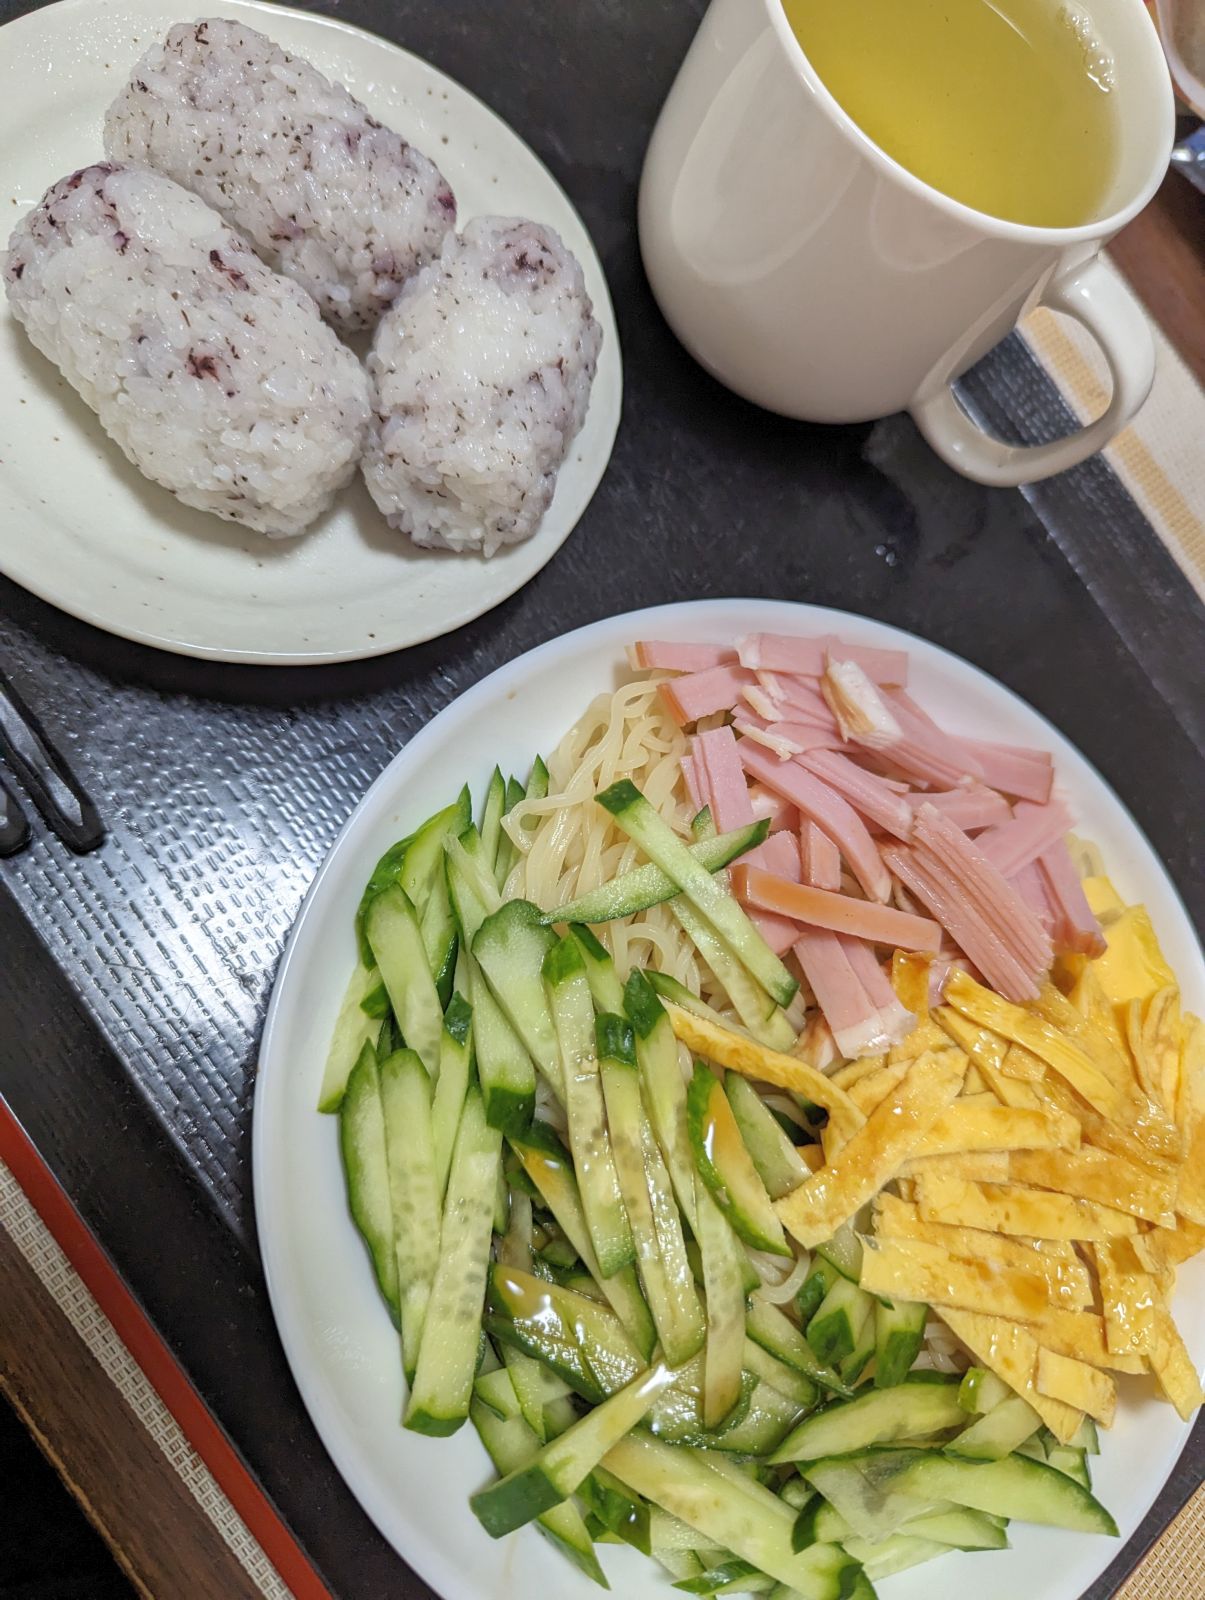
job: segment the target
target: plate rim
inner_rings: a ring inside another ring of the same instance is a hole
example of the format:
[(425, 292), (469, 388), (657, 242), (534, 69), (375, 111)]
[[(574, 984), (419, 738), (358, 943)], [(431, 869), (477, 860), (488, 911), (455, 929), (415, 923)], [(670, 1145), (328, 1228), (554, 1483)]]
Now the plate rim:
[[(275, 1324), (294, 1380), (311, 1421), (345, 1485), (397, 1556), (433, 1588), (448, 1574), (463, 1587), (440, 1550), (435, 1560), (420, 1567), (413, 1556), (400, 1548), (381, 1521), (389, 1512), (379, 1503), (373, 1482), (352, 1482), (361, 1469), (349, 1447), (346, 1460), (338, 1419), (326, 1413), (333, 1404), (323, 1370), (311, 1367), (297, 1351), (297, 1331), (282, 1318), (281, 1305), (286, 1291), (273, 1258), (278, 1247), (271, 1211), (276, 1201), (263, 1177), (270, 1159), (264, 1105), (268, 1096), (266, 1070), (284, 1002), (289, 971), (320, 890), (363, 812), (393, 784), (396, 770), (420, 761), (428, 747), (447, 738), (445, 718), (471, 718), (476, 704), (507, 693), (513, 678), (612, 636), (618, 656), (624, 640), (654, 636), (657, 620), (732, 610), (792, 612), (827, 619), (838, 631), (844, 622), (881, 629), (905, 646), (920, 642), (941, 661), (1016, 703), (1060, 744), (1067, 744), (1106, 793), (1153, 860), (1195, 946), (1199, 980), (1205, 983), (1205, 950), (1176, 882), (1125, 801), (1074, 742), (1028, 700), (986, 670), (933, 640), (875, 617), (810, 602), (735, 596), (683, 600), (606, 616), (549, 639), (509, 659), (452, 700), (401, 747), (363, 795), (339, 831), (300, 904), (276, 971), (258, 1053), (252, 1112), (252, 1201), (261, 1260)], [(1194, 1423), (1182, 1424), (1181, 1442), (1167, 1470), (1154, 1486), (1148, 1501), (1140, 1492), (1141, 1514), (1123, 1546), (1101, 1552), (1101, 1563), (1088, 1582), (1096, 1583), (1132, 1541), (1171, 1480), (1193, 1439)]]
[[(0, 543), (0, 574), (53, 608), (108, 635), (183, 657), (248, 666), (295, 668), (330, 666), (388, 656), (447, 636), (503, 604), (538, 576), (579, 528), (608, 473), (623, 413), (625, 380), (622, 340), (606, 269), (592, 232), (561, 182), (527, 140), (500, 112), (433, 62), (376, 32), (345, 20), (268, 0), (220, 0), (220, 7), (252, 12), (266, 22), (279, 15), (375, 46), (421, 66), (469, 102), (503, 124), (547, 182), (553, 186), (590, 244), (598, 270), (603, 296), (592, 295), (596, 317), (606, 329), (615, 365), (614, 416), (604, 416), (598, 475), (578, 515), (533, 566), (520, 563), (513, 581), (509, 576), (483, 600), (460, 603), (438, 623), (419, 624), (402, 639), (378, 639), (348, 648), (277, 651), (203, 644), (128, 622), (115, 623), (89, 603), (86, 595), (71, 601), (52, 580), (8, 570)], [(77, 12), (92, 14), (106, 0), (54, 0), (0, 24), (0, 41), (10, 28), (35, 35), (47, 18)], [(540, 536), (540, 527), (531, 539), (509, 548), (520, 552)], [(336, 496), (333, 506), (354, 487), (354, 481)], [(471, 556), (470, 560), (487, 565), (485, 557)], [(570, 448), (582, 438), (579, 431)]]

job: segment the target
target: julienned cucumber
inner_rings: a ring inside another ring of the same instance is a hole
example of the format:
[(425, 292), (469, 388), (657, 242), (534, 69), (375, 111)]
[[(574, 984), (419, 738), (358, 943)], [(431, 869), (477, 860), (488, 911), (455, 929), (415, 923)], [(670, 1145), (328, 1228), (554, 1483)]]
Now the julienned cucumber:
[(687, 1124), (686, 1089), (679, 1063), (679, 1047), (668, 1017), (647, 976), (638, 969), (631, 973), (624, 991), (624, 1009), (634, 1028), (637, 1060), (652, 1126), (671, 1178), (681, 1213), (693, 1229), (695, 1222), (694, 1164), (691, 1156)]
[(771, 1200), (778, 1200), (809, 1180), (811, 1172), (773, 1114), (766, 1106), (750, 1081), (739, 1073), (729, 1071), (724, 1080), (725, 1092), (745, 1146)]
[(485, 1104), (487, 1118), (492, 1125), (507, 1133), (521, 1129), (530, 1122), (535, 1105), (536, 1075), (530, 1056), (496, 999), (480, 967), (472, 956), (465, 956), (473, 1007), (473, 1042), (479, 1080)]
[(601, 1012), (612, 1014), (622, 1013), (624, 1005), (624, 991), (611, 955), (588, 927), (578, 924), (569, 927), (569, 935), (576, 943), (582, 956), (590, 989), (596, 1008)]
[[(518, 1470), (537, 1453), (541, 1445), (520, 1415), (502, 1420), (480, 1401), (473, 1401), (470, 1414), (475, 1427), (496, 1470), (504, 1474)], [(552, 1543), (589, 1577), (605, 1589), (609, 1585), (598, 1562), (588, 1530), (578, 1510), (568, 1501), (552, 1507), (537, 1518), (538, 1525)]]
[(456, 1133), (469, 1083), (472, 1064), (472, 1008), (459, 993), (453, 993), (445, 1013), (440, 1043), (440, 1068), (433, 1094), (431, 1117), (439, 1200), (442, 1206)]
[(599, 1269), (605, 1278), (635, 1261), (635, 1247), (612, 1156), (596, 1049), (595, 1016), (583, 958), (574, 940), (555, 940), (543, 965), (560, 1057), (561, 1073), (571, 1148), (579, 1178), (583, 1207)]
[(380, 1290), (396, 1323), (399, 1319), (397, 1264), (393, 1212), (377, 1056), (372, 1044), (365, 1044), (349, 1076), (339, 1112), (339, 1136), (351, 1214), (367, 1246)]
[(562, 1093), (562, 1074), (557, 1038), (542, 977), (543, 961), (557, 941), (555, 934), (541, 924), (539, 911), (526, 900), (509, 901), (482, 923), (472, 942), (472, 953), (485, 974), (495, 998), (537, 1066), (557, 1093)]
[(338, 1111), (351, 1072), (364, 1046), (374, 1041), (377, 1030), (377, 1020), (362, 1009), (362, 1001), (379, 985), (379, 975), (362, 961), (357, 961), (343, 999), (328, 1050), (317, 1108), (322, 1112)]
[(613, 1312), (596, 1300), (556, 1284), (545, 1282), (522, 1270), (495, 1264), (489, 1275), (490, 1314), (486, 1322), (487, 1332), (544, 1362), (589, 1403), (596, 1404), (631, 1379), (647, 1364)]
[(461, 835), (446, 842), (446, 875), (451, 905), (464, 948), (468, 950), (482, 922), (501, 907), (502, 900), (485, 865), (479, 837), (474, 827), (469, 827)]
[(669, 1178), (644, 1111), (636, 1060), (633, 1029), (626, 1020), (609, 1012), (599, 1016), (596, 1024), (601, 1077), (616, 1170), (635, 1245), (638, 1270), (666, 1359), (676, 1367), (697, 1353), (706, 1338), (706, 1324), (686, 1252), (684, 1237)]
[(853, 1353), (861, 1339), (866, 1322), (873, 1316), (873, 1300), (854, 1283), (843, 1277), (838, 1277), (807, 1326), (807, 1338), (819, 1358), (828, 1365), (838, 1365)]
[(947, 1447), (951, 1453), (973, 1459), (992, 1460), (1007, 1456), (1025, 1444), (1041, 1427), (1041, 1418), (1021, 1395), (1012, 1394), (965, 1428)]
[(887, 1388), (903, 1382), (921, 1349), (928, 1313), (928, 1305), (918, 1302), (897, 1300), (888, 1305), (876, 1303), (874, 1311), (875, 1361), (874, 1383), (880, 1388)]
[(573, 1163), (569, 1153), (546, 1125), (534, 1121), (528, 1128), (508, 1137), (526, 1173), (591, 1277), (597, 1283), (645, 1360), (650, 1359), (658, 1332), (641, 1292), (634, 1268), (626, 1267), (606, 1278), (601, 1275), (592, 1245)]
[(962, 1424), (965, 1415), (958, 1403), (958, 1380), (924, 1373), (888, 1389), (871, 1390), (851, 1400), (830, 1404), (802, 1421), (771, 1458), (776, 1463), (813, 1460), (864, 1449), (870, 1445), (906, 1440), (922, 1440)]
[(357, 935), (360, 940), (362, 957), (368, 962), (370, 952), (363, 933), (364, 920), (369, 906), (378, 893), (395, 885), (401, 887), (420, 915), (425, 910), (430, 892), (443, 867), (442, 855), (445, 840), (467, 827), (471, 819), (471, 804), (469, 792), (465, 786), (454, 803), (431, 816), (412, 834), (389, 848), (377, 863), (363, 892), (356, 916)]
[(491, 1221), (500, 1160), (501, 1135), (487, 1123), (480, 1092), (473, 1087), (466, 1096), (455, 1143), (442, 1222), (439, 1261), (427, 1311), (415, 1376), (404, 1424), (415, 1431), (440, 1435), (454, 1432), (467, 1417), (476, 1367), (491, 1237)]
[(735, 1491), (732, 1482), (695, 1454), (662, 1443), (636, 1432), (614, 1445), (603, 1462), (622, 1482), (755, 1567), (787, 1585), (801, 1600), (843, 1600), (850, 1590), (844, 1576), (856, 1566), (837, 1544), (818, 1544), (798, 1553), (792, 1549), (793, 1516), (788, 1506), (774, 1507)]
[(416, 1051), (431, 1076), (438, 1074), (440, 1037), (443, 1025), (443, 1011), (428, 962), (415, 909), (403, 890), (398, 885), (384, 890), (371, 901), (365, 916), (365, 933), (388, 991), (395, 1018), (408, 1047)]
[(496, 766), (487, 787), (479, 828), (483, 849), (484, 859), (495, 881), (499, 843), (501, 839), (501, 823), (505, 808), (506, 784), (501, 770)]
[(739, 1399), (745, 1334), (745, 1296), (741, 1264), (745, 1254), (713, 1197), (700, 1179), (696, 1187), (696, 1233), (701, 1251), (708, 1326), (704, 1357), (703, 1421), (708, 1429), (717, 1429)]
[(599, 804), (612, 814), (616, 822), (680, 888), (712, 924), (744, 966), (780, 1005), (789, 1005), (799, 985), (761, 937), (739, 904), (697, 859), (629, 780), (623, 779), (596, 797)]
[[(626, 873), (595, 890), (546, 912), (544, 920), (549, 923), (599, 924), (633, 914), (675, 897), (682, 888), (671, 875), (653, 861)], [(769, 822), (764, 820), (698, 842), (687, 848), (702, 870), (712, 873), (721, 870), (738, 857), (763, 842), (768, 832)]]
[(661, 1363), (638, 1376), (540, 1450), (532, 1460), (470, 1498), (471, 1507), (490, 1536), (497, 1538), (518, 1528), (572, 1494), (612, 1446), (628, 1434), (646, 1414), (657, 1395), (673, 1381), (674, 1373)]
[(750, 1299), (746, 1320), (748, 1335), (778, 1360), (789, 1366), (820, 1387), (843, 1398), (849, 1398), (853, 1393), (835, 1371), (819, 1360), (805, 1337), (780, 1308), (755, 1294)]
[(788, 1257), (792, 1254), (770, 1199), (745, 1146), (722, 1084), (706, 1065), (696, 1063), (687, 1098), (688, 1134), (697, 1170), (738, 1235), (754, 1248)]
[(404, 1367), (408, 1383), (413, 1381), (425, 1318), (438, 1263), (442, 1200), (432, 1128), (431, 1089), (427, 1074), (415, 1051), (401, 1050), (380, 1063), (379, 1071), (396, 1249), (399, 1304)]

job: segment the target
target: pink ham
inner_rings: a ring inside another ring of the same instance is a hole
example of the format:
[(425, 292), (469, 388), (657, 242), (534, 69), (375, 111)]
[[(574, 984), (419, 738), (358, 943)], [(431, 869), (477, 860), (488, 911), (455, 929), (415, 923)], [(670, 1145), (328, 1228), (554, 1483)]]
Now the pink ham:
[[(741, 858), (742, 864), (753, 865), (797, 883), (800, 879), (801, 865), (799, 846), (794, 834), (780, 830)], [(798, 924), (792, 919), (748, 908), (752, 921), (776, 955), (781, 956), (791, 949), (799, 933)]]
[(689, 754), (682, 757), (681, 766), (693, 809), (696, 814), (708, 803), (704, 796), (704, 790), (700, 777), (695, 757)]
[(789, 919), (762, 912), (748, 910), (750, 920), (773, 953), (781, 959), (791, 950), (800, 932), (799, 925)]
[(1047, 752), (964, 739), (963, 743), (979, 764), (986, 784), (1005, 794), (1039, 803), (1048, 802), (1052, 791), (1054, 771), (1052, 759)]
[(955, 875), (934, 858), (910, 846), (892, 845), (884, 849), (884, 860), (917, 902), (925, 904), (995, 990), (1016, 1002), (1037, 998), (1038, 986), (1033, 976), (971, 902)]
[(754, 681), (752, 674), (734, 666), (720, 665), (660, 683), (659, 691), (673, 719), (683, 726), (720, 711), (730, 710), (736, 705), (743, 687)]
[(813, 747), (809, 752), (800, 752), (799, 763), (827, 783), (847, 800), (864, 818), (900, 838), (907, 839), (912, 832), (912, 810), (904, 799), (873, 774), (861, 769), (846, 757), (833, 750)]
[(902, 772), (924, 785), (948, 788), (967, 786), (969, 781), (983, 779), (982, 768), (964, 742), (946, 733), (900, 689), (886, 690), (885, 697), (890, 711), (899, 725), (904, 738), (900, 744), (880, 749), (880, 753)]
[(663, 670), (684, 673), (697, 673), (714, 667), (737, 662), (736, 652), (732, 648), (700, 643), (683, 643), (652, 640), (638, 642), (629, 649), (629, 659), (634, 668), (645, 670)]
[(736, 732), (754, 739), (785, 760), (818, 749), (836, 749), (841, 743), (838, 733), (805, 724), (779, 720), (768, 721), (751, 711), (743, 712), (738, 707), (733, 725)]
[(1036, 862), (1028, 864), (1011, 877), (1011, 883), (1046, 931), (1053, 936), (1056, 917), (1054, 906)]
[(841, 937), (842, 947), (853, 970), (878, 1013), (883, 1034), (894, 1044), (900, 1043), (916, 1028), (917, 1016), (904, 1007), (870, 947), (861, 940)]
[(941, 945), (941, 928), (937, 922), (885, 905), (799, 884), (755, 866), (741, 864), (732, 869), (732, 890), (739, 900), (762, 910), (789, 917), (805, 924), (896, 948), (936, 953)]
[(812, 821), (805, 821), (800, 832), (802, 881), (816, 888), (839, 892), (841, 885), (841, 865), (840, 854), (835, 844)]
[(978, 845), (933, 807), (921, 806), (916, 815), (914, 839), (928, 854), (954, 873), (972, 900), (1029, 969), (1039, 976), (1048, 969), (1052, 956), (1051, 941), (997, 868), (983, 855)]
[(835, 718), (831, 708), (816, 685), (800, 678), (789, 677), (778, 680), (782, 691), (782, 698), (778, 710), (779, 720), (797, 721), (813, 725), (840, 737)]
[(832, 1032), (837, 1047), (844, 1056), (852, 1058), (886, 1048), (889, 1042), (879, 1014), (851, 963), (843, 943), (838, 935), (818, 929), (803, 929), (793, 949), (802, 971)]
[(784, 829), (795, 831), (800, 824), (797, 809), (780, 795), (760, 784), (752, 784), (749, 791), (755, 819), (765, 818), (769, 820), (771, 834)]
[(741, 665), (757, 670), (781, 671), (807, 677), (820, 677), (825, 670), (829, 656), (857, 662), (873, 681), (885, 684), (903, 684), (907, 683), (908, 661), (906, 652), (849, 644), (832, 635), (815, 638), (805, 638), (774, 634), (755, 634), (739, 640), (737, 646)]
[(1004, 796), (993, 789), (977, 785), (968, 788), (909, 795), (909, 802), (913, 809), (924, 803), (930, 803), (964, 831), (972, 832), (1007, 822), (1012, 818), (1012, 809)]
[(891, 882), (874, 841), (860, 818), (844, 799), (821, 780), (794, 762), (780, 762), (771, 754), (746, 737), (739, 742), (738, 749), (747, 772), (797, 806), (802, 815), (815, 822), (835, 843), (867, 895), (873, 900), (885, 902), (890, 894)]
[(707, 794), (713, 821), (718, 831), (725, 832), (744, 826), (755, 821), (744, 770), (732, 729), (725, 727), (698, 734), (693, 742), (696, 765), (705, 774)]
[(1105, 954), (1106, 942), (1101, 927), (1088, 902), (1066, 843), (1062, 841), (1040, 857), (1037, 864), (1054, 911), (1053, 936), (1056, 948), (1062, 952), (1075, 952), (1095, 958)]
[(1006, 877), (1010, 879), (1064, 839), (1072, 824), (1071, 815), (1059, 801), (1053, 801), (1042, 807), (1028, 802), (1019, 802), (1010, 821), (988, 830), (980, 835), (976, 842), (977, 849)]

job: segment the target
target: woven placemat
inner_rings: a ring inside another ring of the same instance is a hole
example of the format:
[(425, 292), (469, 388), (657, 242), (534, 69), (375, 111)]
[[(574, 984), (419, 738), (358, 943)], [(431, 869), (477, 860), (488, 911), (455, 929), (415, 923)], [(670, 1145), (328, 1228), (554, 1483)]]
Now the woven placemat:
[(1192, 1498), (1124, 1584), (1117, 1591), (1115, 1600), (1205, 1600), (1205, 1485)]

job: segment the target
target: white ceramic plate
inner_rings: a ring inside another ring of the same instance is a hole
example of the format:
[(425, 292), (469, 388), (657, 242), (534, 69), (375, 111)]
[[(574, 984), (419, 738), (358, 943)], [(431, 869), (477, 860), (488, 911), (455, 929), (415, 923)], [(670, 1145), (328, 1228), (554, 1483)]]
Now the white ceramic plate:
[[(263, 1041), (255, 1109), (253, 1152), (257, 1223), (275, 1315), (295, 1377), (323, 1440), (352, 1490), (386, 1537), (446, 1600), (526, 1600), (532, 1594), (591, 1600), (599, 1592), (530, 1528), (498, 1545), (485, 1535), (468, 1508), (467, 1495), (490, 1477), (486, 1457), (470, 1427), (442, 1442), (408, 1434), (397, 1424), (404, 1395), (397, 1341), (348, 1218), (334, 1119), (315, 1112), (326, 1046), (354, 958), (353, 915), (363, 884), (382, 850), (469, 781), (478, 795), (495, 763), (520, 771), (537, 751), (547, 751), (624, 666), (623, 645), (638, 638), (723, 639), (758, 630), (816, 634), (835, 631), (853, 642), (909, 649), (912, 666), (910, 690), (951, 729), (1054, 751), (1060, 784), (1072, 800), (1082, 834), (1097, 841), (1121, 894), (1145, 902), (1192, 1011), (1205, 1009), (1205, 966), (1186, 914), (1162, 866), (1124, 806), (1065, 738), (1000, 684), (937, 647), (872, 621), (807, 606), (735, 600), (675, 605), (600, 622), (533, 651), (475, 686), (421, 732), (377, 780), (341, 834), (302, 907), (277, 978)], [(889, 1600), (953, 1600), (971, 1591), (981, 1600), (1076, 1600), (1118, 1552), (1118, 1542), (1014, 1524), (1011, 1551), (949, 1556), (882, 1585)], [(1189, 1435), (1173, 1410), (1134, 1380), (1125, 1380), (1119, 1419), (1093, 1466), (1097, 1491), (1128, 1538), (1152, 1503)], [(602, 1547), (614, 1590), (629, 1600), (666, 1600), (672, 1591), (658, 1569), (629, 1549)], [(1205, 1276), (1200, 1259), (1184, 1269), (1175, 1307), (1199, 1365), (1205, 1354)]]
[[(553, 503), (534, 538), (486, 560), (421, 550), (387, 527), (358, 478), (321, 522), (297, 540), (274, 541), (184, 506), (130, 466), (85, 405), (28, 342), (0, 295), (0, 570), (42, 598), (106, 630), (172, 651), (225, 660), (292, 666), (380, 655), (448, 632), (506, 599), (546, 564), (578, 522), (606, 469), (619, 419), (622, 383), (619, 340), (603, 270), (583, 224), (560, 187), (530, 149), (480, 101), (429, 65), (378, 38), (342, 23), (251, 0), (205, 1), (204, 13), (244, 20), (346, 84), (375, 114), (430, 154), (454, 186), (461, 222), (484, 213), (523, 215), (553, 225), (581, 262), (604, 340), (587, 420), (561, 472)], [(5, 26), (0, 44), (0, 249), (11, 227), (57, 178), (102, 156), (102, 114), (142, 52), (189, 10), (173, 0), (63, 0)]]

